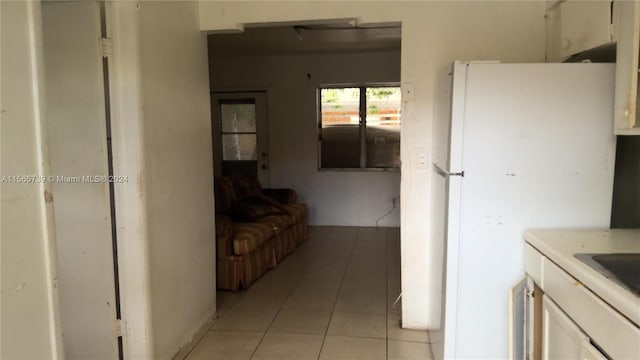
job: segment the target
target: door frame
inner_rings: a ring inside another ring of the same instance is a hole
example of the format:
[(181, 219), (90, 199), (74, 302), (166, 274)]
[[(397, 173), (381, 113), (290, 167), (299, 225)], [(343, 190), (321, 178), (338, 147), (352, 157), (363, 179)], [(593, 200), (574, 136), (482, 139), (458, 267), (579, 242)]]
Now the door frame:
[(269, 156), (270, 152), (269, 143), (268, 111), (267, 102), (267, 90), (251, 90), (231, 91), (217, 90), (211, 92), (211, 111), (214, 176), (218, 176), (222, 175), (222, 146), (221, 127), (219, 109), (220, 101), (229, 100), (242, 100), (250, 98), (255, 100), (256, 123), (257, 151), (257, 171), (258, 179), (263, 187), (268, 187), (270, 183), (269, 162)]
[(114, 190), (117, 229), (121, 311), (123, 319), (121, 323), (124, 358), (139, 359), (154, 359), (151, 313), (150, 277), (149, 270), (149, 238), (147, 226), (146, 196), (143, 176), (145, 167), (144, 154), (144, 125), (140, 60), (140, 44), (138, 4), (134, 2), (115, 1), (105, 3), (107, 30), (108, 37), (112, 39), (112, 52), (108, 57), (110, 92), (110, 103), (114, 174), (124, 174), (128, 176), (128, 181), (120, 184)]

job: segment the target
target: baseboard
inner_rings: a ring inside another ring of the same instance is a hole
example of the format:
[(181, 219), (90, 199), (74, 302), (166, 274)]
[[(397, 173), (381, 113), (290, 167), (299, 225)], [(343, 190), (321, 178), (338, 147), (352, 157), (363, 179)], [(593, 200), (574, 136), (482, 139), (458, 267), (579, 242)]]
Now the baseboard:
[(214, 309), (204, 317), (202, 321), (201, 321), (188, 332), (186, 337), (179, 343), (183, 344), (178, 350), (172, 358), (172, 360), (184, 360), (188, 355), (202, 339), (213, 325), (217, 318), (215, 313), (215, 309)]

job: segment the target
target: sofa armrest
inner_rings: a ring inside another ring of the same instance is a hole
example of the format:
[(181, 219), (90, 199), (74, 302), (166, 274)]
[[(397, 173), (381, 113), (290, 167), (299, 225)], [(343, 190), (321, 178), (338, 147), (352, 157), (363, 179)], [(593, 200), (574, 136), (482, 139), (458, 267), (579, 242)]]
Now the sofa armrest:
[(281, 188), (279, 189), (263, 189), (262, 192), (265, 195), (276, 200), (277, 201), (282, 204), (286, 204), (293, 203), (297, 202), (297, 198), (298, 198), (296, 190), (285, 188)]
[(216, 250), (216, 255), (217, 259), (222, 259), (233, 255), (233, 233), (232, 222), (230, 218), (224, 215), (216, 214), (215, 222)]

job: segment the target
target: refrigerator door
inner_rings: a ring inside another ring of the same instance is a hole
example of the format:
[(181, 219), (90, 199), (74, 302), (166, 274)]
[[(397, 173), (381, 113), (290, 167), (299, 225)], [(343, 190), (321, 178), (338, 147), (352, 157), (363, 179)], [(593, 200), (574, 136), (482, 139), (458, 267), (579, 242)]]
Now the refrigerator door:
[(510, 287), (524, 276), (524, 242), (522, 235), (525, 228), (561, 228), (608, 227), (612, 192), (615, 143), (612, 118), (614, 66), (610, 64), (468, 64), (464, 73), (464, 83), (454, 80), (451, 137), (450, 172), (464, 172), (464, 177), (449, 177), (449, 201), (446, 252), (446, 289), (443, 356), (449, 358), (508, 358), (508, 296)]
[[(462, 162), (463, 120), (464, 113), (466, 74), (468, 64), (454, 62), (451, 74), (451, 96), (448, 100), (450, 108), (448, 114), (440, 117), (451, 121), (436, 123), (435, 128), (436, 138), (447, 138), (446, 155), (438, 154), (435, 148), (434, 177), (433, 199), (442, 199), (440, 203), (436, 205), (432, 219), (436, 241), (443, 241), (443, 268), (433, 270), (443, 272), (441, 315), (441, 328), (431, 332), (431, 336), (433, 351), (436, 358), (455, 358), (455, 334), (457, 299), (457, 293), (458, 265), (458, 242), (460, 227), (460, 196), (461, 182), (463, 178)], [(443, 225), (443, 230), (437, 229)]]

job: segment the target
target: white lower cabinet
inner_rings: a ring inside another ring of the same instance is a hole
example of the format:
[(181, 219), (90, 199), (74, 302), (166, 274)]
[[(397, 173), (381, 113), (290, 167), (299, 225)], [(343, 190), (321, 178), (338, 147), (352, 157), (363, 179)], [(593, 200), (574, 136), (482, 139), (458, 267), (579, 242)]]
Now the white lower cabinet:
[(544, 295), (542, 303), (542, 359), (580, 359), (584, 360), (591, 359), (606, 359), (606, 357), (602, 354), (590, 343), (590, 339), (548, 296)]
[(640, 359), (640, 328), (587, 287), (580, 281), (529, 244), (525, 248), (525, 266), (527, 278), (525, 309), (526, 315), (524, 323), (525, 331), (525, 360), (552, 359)]

